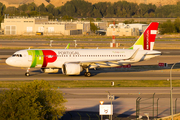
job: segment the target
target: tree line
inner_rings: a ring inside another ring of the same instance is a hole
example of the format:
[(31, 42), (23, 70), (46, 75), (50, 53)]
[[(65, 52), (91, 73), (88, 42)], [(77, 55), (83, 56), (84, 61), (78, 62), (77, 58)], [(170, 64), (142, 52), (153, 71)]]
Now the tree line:
[(167, 20), (167, 21), (160, 24), (159, 26), (160, 30), (159, 28), (160, 34), (173, 33), (180, 33), (180, 19), (178, 18), (174, 20), (176, 21), (172, 22), (171, 20)]
[(101, 2), (93, 4), (89, 2), (82, 0), (73, 0), (66, 2), (63, 6), (57, 7), (53, 6), (55, 5), (50, 4), (46, 6), (42, 3), (42, 4), (38, 6), (34, 3), (30, 3), (21, 5), (17, 8), (13, 7), (6, 7), (4, 4), (0, 3), (0, 16), (6, 14), (18, 16), (49, 16), (50, 19), (57, 19), (65, 17), (63, 16), (76, 17), (94, 17), (98, 18), (107, 17), (158, 17), (176, 17), (180, 16), (180, 13), (177, 11), (180, 11), (180, 1), (179, 3), (178, 1), (176, 5), (169, 5), (161, 6), (157, 7), (156, 5), (152, 4), (144, 4), (142, 3), (138, 5), (138, 4), (125, 1), (119, 1), (114, 3), (106, 2)]

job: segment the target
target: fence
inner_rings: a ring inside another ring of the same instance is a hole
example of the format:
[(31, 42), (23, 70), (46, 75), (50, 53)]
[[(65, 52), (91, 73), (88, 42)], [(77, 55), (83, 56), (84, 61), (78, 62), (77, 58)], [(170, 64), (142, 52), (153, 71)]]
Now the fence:
[[(138, 97), (136, 100), (136, 120), (139, 119), (141, 119), (143, 115), (144, 116), (149, 117), (152, 119), (159, 118), (159, 102), (160, 98), (155, 98), (155, 93), (151, 96), (153, 97), (148, 98), (144, 98)], [(173, 111), (174, 109), (173, 113), (176, 114), (179, 112), (177, 107), (178, 105), (177, 103), (178, 99), (176, 98), (174, 102)], [(171, 114), (171, 110), (172, 109), (168, 109), (169, 113), (168, 111), (169, 115)], [(169, 104), (169, 108), (170, 108), (170, 102)], [(162, 110), (164, 108), (161, 108), (161, 112)]]
[[(151, 98), (142, 98), (138, 97), (136, 100), (136, 119), (141, 118), (142, 113), (145, 113), (148, 118), (150, 115), (153, 120), (155, 117), (155, 111), (157, 112), (156, 117), (157, 119), (158, 117), (158, 104), (159, 98), (156, 99), (156, 103), (155, 101), (155, 97), (154, 99), (155, 94), (155, 92)], [(156, 106), (156, 110), (155, 108)], [(141, 112), (141, 116), (140, 114)]]

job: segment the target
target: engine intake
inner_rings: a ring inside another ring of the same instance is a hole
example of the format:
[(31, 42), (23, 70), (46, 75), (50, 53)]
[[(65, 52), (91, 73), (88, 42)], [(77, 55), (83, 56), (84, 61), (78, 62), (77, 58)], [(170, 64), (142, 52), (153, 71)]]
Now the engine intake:
[(62, 69), (63, 74), (70, 75), (79, 75), (81, 71), (82, 73), (83, 70), (82, 66), (79, 65), (81, 64), (71, 63), (65, 63), (67, 64), (63, 64)]

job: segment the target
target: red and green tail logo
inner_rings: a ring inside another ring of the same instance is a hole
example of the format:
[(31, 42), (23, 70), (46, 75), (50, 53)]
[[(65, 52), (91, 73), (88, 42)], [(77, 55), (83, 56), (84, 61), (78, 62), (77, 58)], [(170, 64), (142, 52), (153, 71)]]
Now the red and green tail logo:
[(157, 22), (152, 22), (142, 34), (136, 42), (130, 49), (138, 49), (138, 48), (142, 50), (153, 50), (155, 40), (156, 36), (159, 23)]

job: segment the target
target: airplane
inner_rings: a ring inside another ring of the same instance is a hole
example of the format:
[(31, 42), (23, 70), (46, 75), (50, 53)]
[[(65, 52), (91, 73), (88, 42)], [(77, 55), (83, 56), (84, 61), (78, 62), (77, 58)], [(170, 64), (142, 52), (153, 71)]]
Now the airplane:
[(146, 29), (135, 43), (133, 46), (128, 49), (30, 49), (20, 50), (14, 53), (11, 57), (7, 58), (6, 63), (11, 66), (20, 67), (26, 67), (27, 69), (25, 76), (30, 76), (29, 69), (32, 68), (41, 68), (42, 71), (46, 73), (53, 73), (57, 72), (61, 69), (63, 74), (68, 75), (80, 75), (81, 72), (85, 70), (85, 71), (84, 75), (90, 78), (91, 74), (88, 70), (92, 68), (105, 67), (114, 67), (131, 64), (142, 61), (161, 55), (160, 51), (153, 50), (155, 39), (156, 36), (159, 23), (157, 22), (152, 22)]

